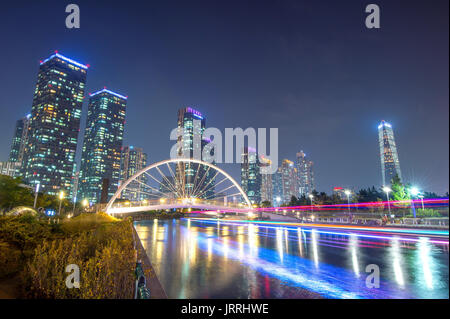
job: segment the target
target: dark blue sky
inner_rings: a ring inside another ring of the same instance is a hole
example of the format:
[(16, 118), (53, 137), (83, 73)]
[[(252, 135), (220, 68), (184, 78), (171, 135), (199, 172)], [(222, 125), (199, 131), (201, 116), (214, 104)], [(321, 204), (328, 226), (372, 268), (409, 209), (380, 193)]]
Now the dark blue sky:
[[(1, 5), (0, 17), (1, 61), (0, 86), (2, 115), (0, 119), (0, 160), (7, 160), (15, 121), (30, 112), (39, 61), (57, 50), (62, 54), (91, 65), (88, 74), (87, 93), (106, 87), (129, 97), (128, 104), (125, 143), (145, 148), (152, 162), (168, 158), (173, 141), (169, 141), (170, 130), (176, 126), (176, 109), (186, 106), (195, 107), (207, 117), (206, 124), (221, 129), (228, 127), (279, 127), (279, 158), (295, 159), (295, 153), (301, 149), (314, 161), (317, 189), (329, 192), (333, 186), (364, 187), (381, 184), (377, 124), (383, 119), (393, 124), (403, 176), (423, 189), (444, 193), (449, 189), (449, 152), (448, 1), (370, 1), (206, 1), (9, 1)], [(381, 8), (381, 30), (366, 29), (364, 8), (369, 3), (378, 3)], [(81, 29), (65, 29), (65, 6), (70, 3), (79, 4), (81, 12)], [(225, 166), (239, 181), (239, 164)]]

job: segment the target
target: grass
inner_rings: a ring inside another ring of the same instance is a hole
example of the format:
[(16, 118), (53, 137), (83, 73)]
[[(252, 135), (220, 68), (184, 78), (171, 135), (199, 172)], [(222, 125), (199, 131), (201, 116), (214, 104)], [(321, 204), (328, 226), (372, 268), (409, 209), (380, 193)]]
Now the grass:
[[(34, 298), (133, 298), (133, 288), (135, 260), (135, 253), (133, 245), (132, 226), (131, 219), (119, 220), (104, 214), (84, 214), (70, 219), (63, 219), (60, 224), (49, 223), (48, 219), (43, 219), (29, 215), (0, 217), (0, 280), (18, 275), (20, 279), (21, 297)], [(80, 288), (67, 289), (65, 281), (68, 274), (65, 268), (71, 264), (76, 264), (80, 270)]]

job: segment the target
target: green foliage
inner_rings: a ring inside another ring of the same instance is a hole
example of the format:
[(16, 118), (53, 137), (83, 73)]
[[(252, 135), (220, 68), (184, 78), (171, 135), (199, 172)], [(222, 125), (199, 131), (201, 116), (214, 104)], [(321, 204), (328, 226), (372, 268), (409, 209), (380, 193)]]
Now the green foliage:
[[(6, 216), (0, 217), (0, 278), (18, 273), (23, 283), (23, 296), (34, 298), (133, 298), (133, 288), (135, 260), (135, 251), (133, 247), (132, 224), (130, 219), (119, 220), (103, 214), (83, 214), (75, 218), (63, 220), (61, 224), (49, 223), (47, 219), (39, 218), (30, 214), (15, 216)], [(68, 289), (65, 284), (66, 276), (65, 267), (70, 264), (77, 264), (80, 269), (80, 289)]]
[[(439, 211), (432, 209), (420, 209), (416, 208), (416, 218), (435, 217), (442, 217), (441, 213), (439, 213)], [(408, 214), (407, 218), (408, 217), (413, 217), (413, 214)]]
[(9, 176), (4, 175), (0, 175), (0, 209), (5, 210), (9, 210), (16, 206), (32, 206), (34, 199), (31, 190), (27, 188), (20, 186), (23, 182), (18, 178), (13, 178)]
[(3, 278), (7, 276), (12, 275), (20, 270), (21, 268), (22, 255), (20, 250), (14, 247), (6, 242), (0, 241), (0, 278)]
[(264, 201), (261, 203), (261, 207), (265, 208), (272, 207), (272, 205), (270, 201)]
[(392, 195), (391, 193), (392, 199), (392, 200), (397, 201), (410, 200), (410, 196), (408, 193), (408, 185), (403, 185), (400, 180), (397, 174), (392, 180), (391, 183)]
[[(96, 219), (83, 215), (79, 220), (67, 221), (62, 230), (73, 236), (57, 241), (46, 241), (36, 249), (34, 256), (27, 264), (28, 271), (24, 281), (28, 284), (28, 297), (43, 298), (133, 298), (133, 287), (135, 260), (135, 253), (132, 240), (132, 225), (130, 220), (116, 221), (108, 221), (104, 216)], [(70, 264), (77, 264), (80, 269), (80, 289), (68, 289), (65, 284), (66, 275), (65, 267)], [(74, 233), (77, 229), (81, 233)], [(92, 222), (97, 220), (97, 224)]]
[(381, 190), (377, 190), (373, 185), (372, 188), (362, 189), (357, 193), (358, 202), (376, 202), (384, 200), (386, 196)]

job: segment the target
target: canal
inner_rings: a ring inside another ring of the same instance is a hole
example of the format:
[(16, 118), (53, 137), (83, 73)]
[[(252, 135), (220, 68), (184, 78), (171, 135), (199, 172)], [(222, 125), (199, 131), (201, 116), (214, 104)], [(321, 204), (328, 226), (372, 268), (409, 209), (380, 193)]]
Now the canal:
[[(449, 267), (448, 236), (445, 243), (437, 243), (426, 237), (418, 237), (415, 241), (397, 237), (374, 237), (331, 231), (326, 228), (267, 226), (249, 223), (233, 223), (225, 221), (189, 219), (135, 221), (135, 226), (144, 247), (169, 298), (445, 298), (449, 298)], [(375, 276), (379, 268), (379, 286), (377, 289)]]

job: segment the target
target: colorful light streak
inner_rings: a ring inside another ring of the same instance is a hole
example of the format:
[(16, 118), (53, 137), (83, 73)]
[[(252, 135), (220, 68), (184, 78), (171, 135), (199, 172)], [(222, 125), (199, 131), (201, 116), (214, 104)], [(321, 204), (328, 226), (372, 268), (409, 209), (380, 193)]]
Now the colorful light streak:
[[(308, 290), (313, 291), (327, 298), (353, 299), (366, 298), (411, 298), (408, 292), (398, 290), (388, 282), (382, 282), (383, 289), (368, 289), (365, 285), (363, 280), (354, 281), (354, 275), (346, 269), (321, 262), (319, 260), (317, 249), (317, 239), (312, 241), (313, 247), (313, 260), (307, 259), (292, 255), (285, 251), (283, 245), (283, 231), (277, 230), (277, 245), (279, 247), (275, 250), (262, 247), (257, 248), (260, 250), (257, 256), (250, 254), (245, 254), (245, 258), (243, 258), (243, 251), (250, 251), (251, 247), (247, 244), (241, 245), (237, 242), (231, 240), (227, 237), (224, 238), (207, 236), (199, 232), (197, 234), (197, 244), (201, 250), (208, 252), (209, 251), (216, 255), (223, 256), (224, 258), (238, 261), (259, 272)], [(314, 232), (311, 236), (318, 236)]]
[[(317, 229), (317, 231), (324, 234), (328, 234), (346, 236), (350, 236), (354, 235), (361, 238), (369, 238), (385, 240), (392, 240), (394, 237), (401, 241), (414, 242), (420, 242), (422, 236), (427, 235), (433, 237), (447, 237), (447, 239), (437, 240), (431, 238), (430, 243), (445, 245), (449, 245), (448, 236), (448, 231), (422, 230), (390, 228), (389, 229), (364, 226), (364, 227), (357, 226), (337, 225), (332, 226), (323, 224), (314, 224), (292, 223), (268, 221), (235, 220), (220, 220), (221, 224), (240, 225), (243, 223), (249, 223), (258, 225), (258, 227), (277, 229), (281, 226), (291, 230), (297, 230), (298, 226), (304, 228), (304, 231), (310, 232)], [(218, 219), (196, 218), (190, 218), (188, 219), (196, 222), (217, 223)], [(418, 237), (398, 237), (397, 233), (405, 234)], [(322, 229), (338, 229), (335, 231), (327, 231)], [(383, 233), (383, 235), (376, 234), (378, 233), (376, 232)], [(389, 234), (392, 236), (387, 236), (384, 234)], [(344, 232), (346, 231), (353, 231), (351, 232)], [(341, 232), (338, 230), (344, 230)]]

